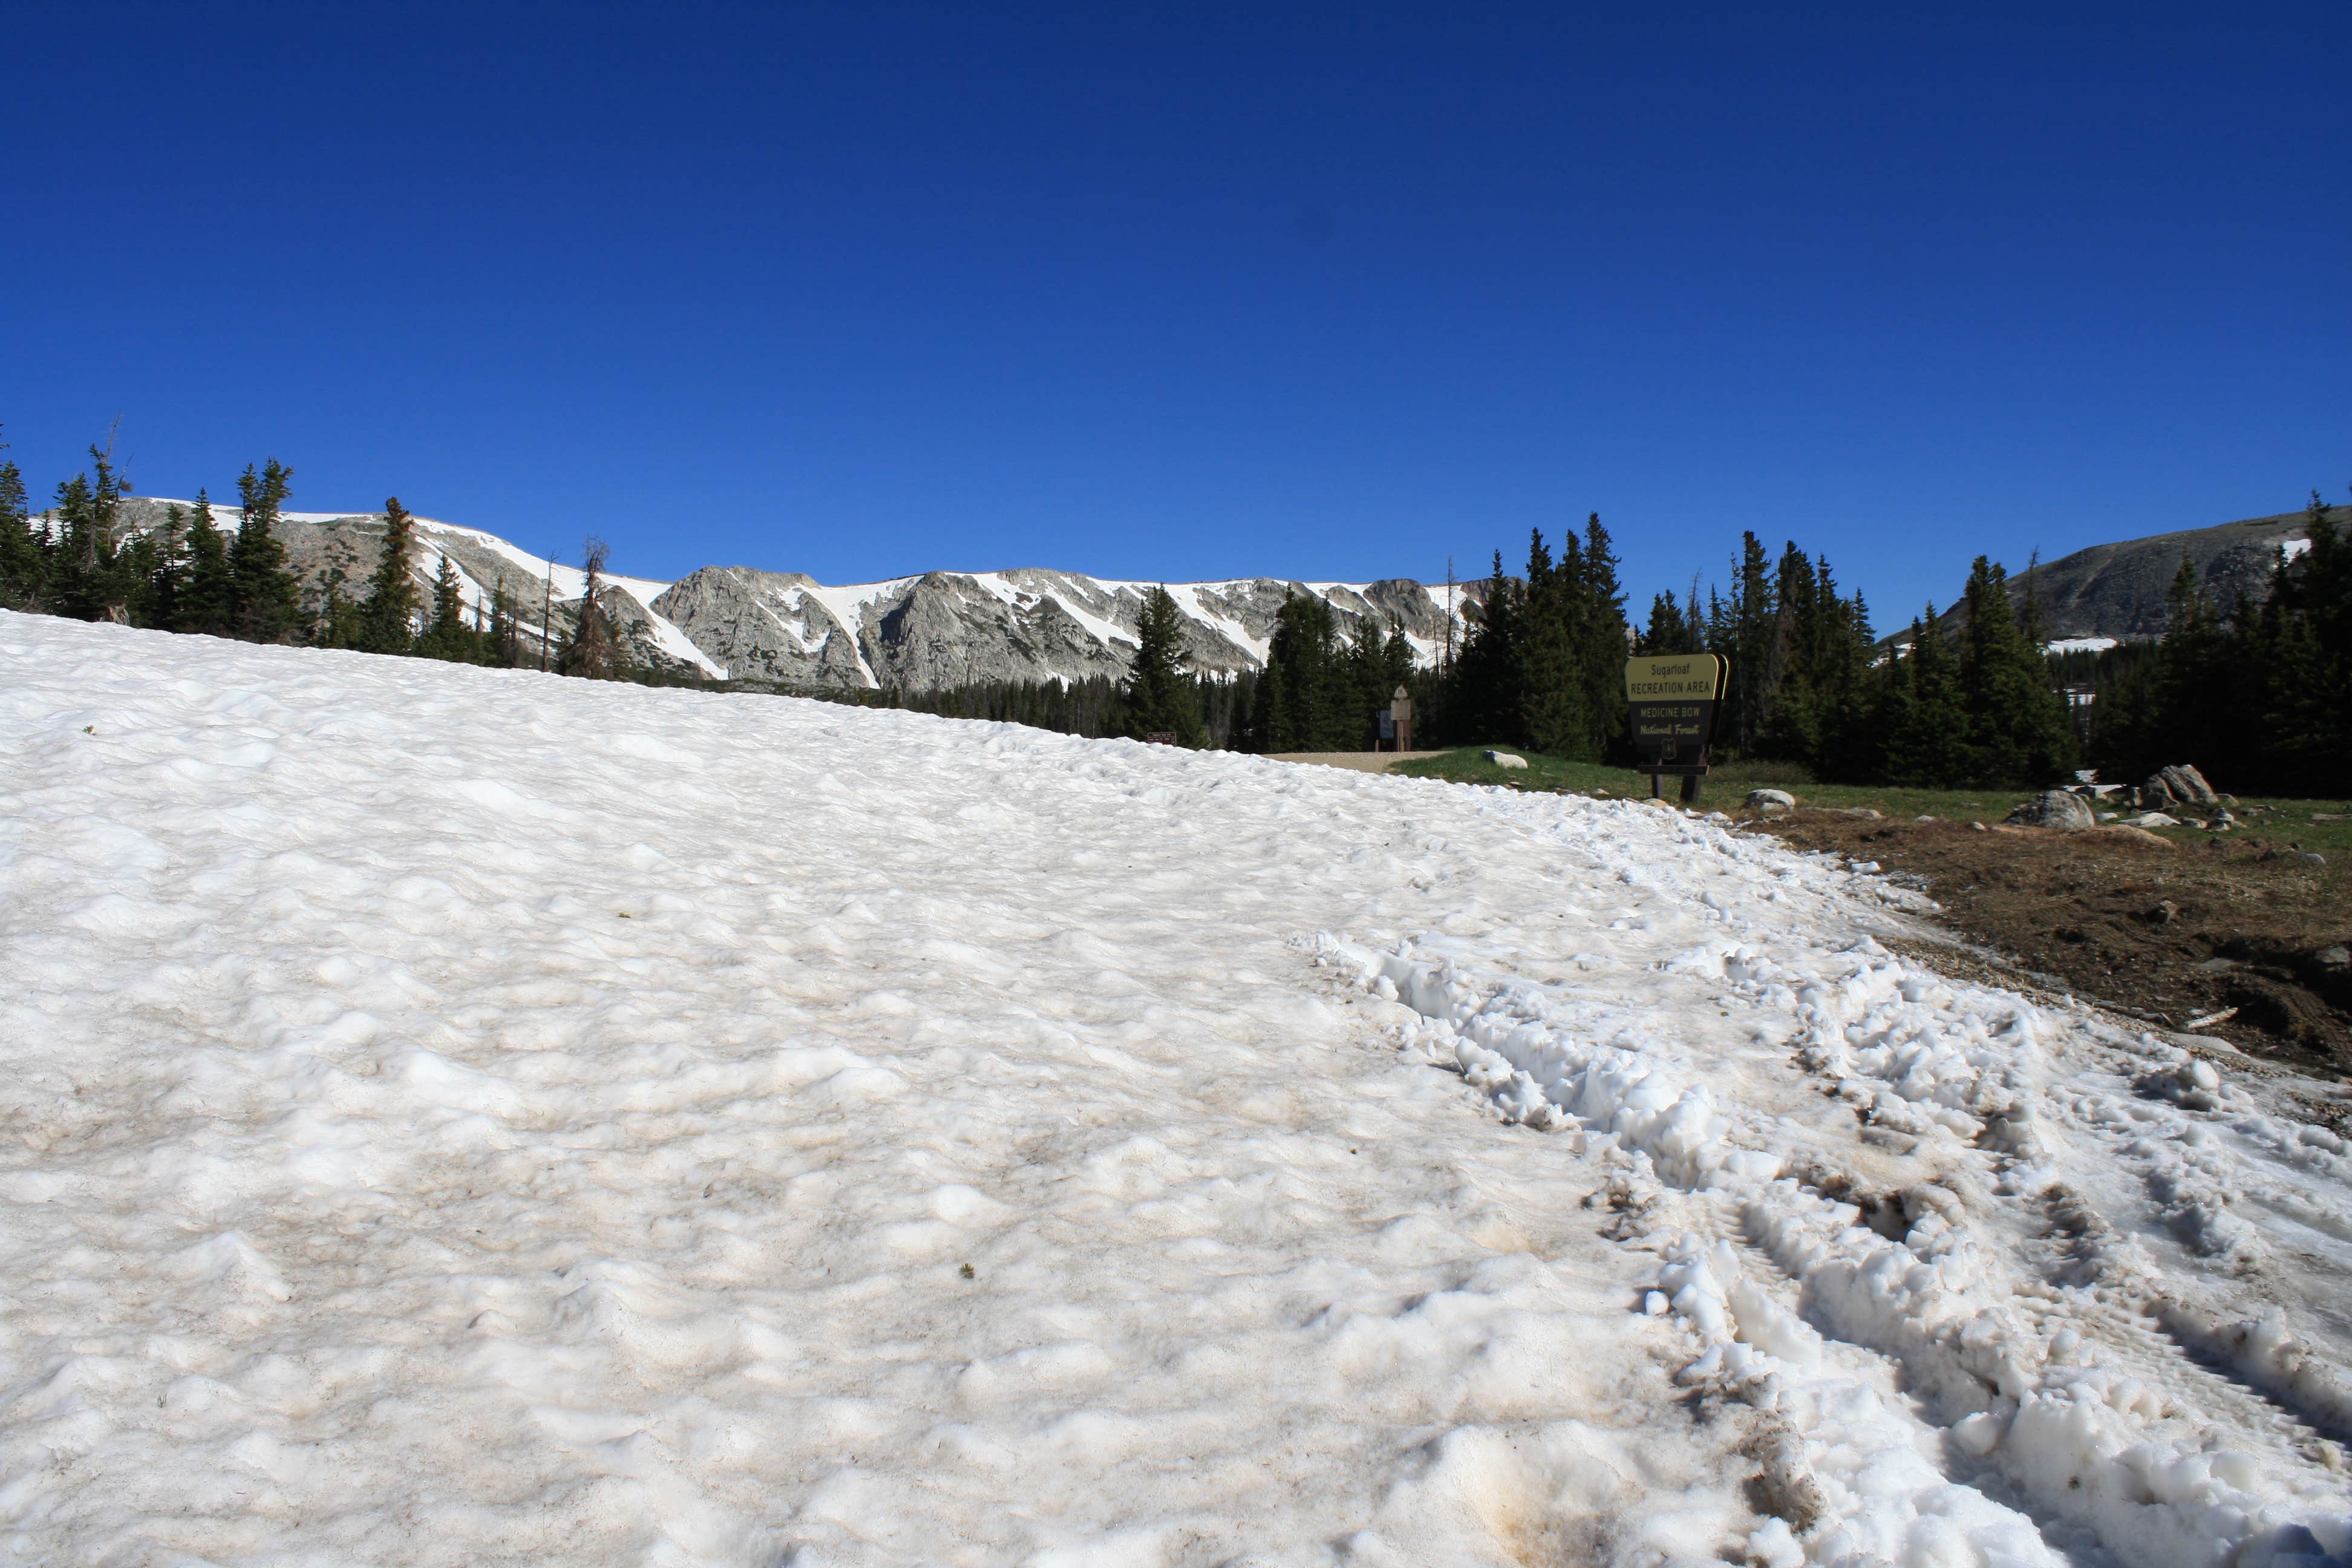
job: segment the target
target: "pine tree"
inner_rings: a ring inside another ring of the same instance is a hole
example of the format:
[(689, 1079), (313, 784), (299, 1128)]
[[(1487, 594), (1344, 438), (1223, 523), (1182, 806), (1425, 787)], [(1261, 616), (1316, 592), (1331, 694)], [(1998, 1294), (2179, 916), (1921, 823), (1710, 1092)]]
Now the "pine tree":
[(168, 629), (217, 636), (231, 636), (236, 612), (236, 586), (229, 559), (229, 546), (214, 521), (207, 491), (201, 488), (190, 514), (186, 537), (187, 584), (177, 622)]
[(562, 660), (561, 672), (566, 675), (589, 679), (616, 679), (621, 673), (624, 661), (598, 602), (609, 547), (599, 537), (587, 539), (584, 549), (585, 583), (578, 621)]
[(2006, 573), (1982, 554), (1975, 559), (1965, 592), (1968, 615), (1958, 676), (1967, 725), (1966, 782), (1988, 785), (2021, 786), (2053, 783), (2073, 762), (2072, 729), (2063, 701), (2049, 679), (2045, 657), (2028, 633), (2038, 627), (2038, 612), (2029, 607), (2021, 613), (2009, 593)]
[(476, 656), (475, 639), (465, 625), (462, 588), (454, 562), (446, 553), (441, 555), (433, 588), (430, 617), (426, 628), (415, 644), (417, 653), (425, 657), (457, 662), (471, 661)]
[(47, 530), (34, 528), (24, 489), (24, 475), (14, 461), (0, 461), (0, 609), (47, 609), (49, 597), (49, 537)]
[(1585, 704), (1591, 726), (1589, 753), (1595, 761), (1628, 754), (1628, 715), (1623, 698), (1623, 671), (1633, 643), (1613, 542), (1596, 512), (1589, 513), (1581, 560), (1580, 656), (1582, 664)]
[(394, 496), (385, 501), (385, 534), (362, 608), (357, 646), (367, 651), (388, 654), (409, 652), (415, 642), (419, 597), (410, 562), (414, 541), (413, 520)]
[(1639, 642), (1638, 652), (1643, 656), (1663, 656), (1697, 651), (1696, 636), (1686, 626), (1681, 607), (1670, 593), (1660, 593), (1654, 595), (1646, 625)]
[(299, 615), (299, 590), (295, 577), (285, 569), (286, 551), (276, 531), (284, 501), (290, 494), (291, 471), (271, 457), (258, 473), (250, 464), (238, 482), (243, 516), (228, 553), (233, 601), (232, 633), (242, 639), (264, 643), (281, 641), (296, 626)]
[(1207, 744), (1207, 735), (1195, 690), (1183, 670), (1183, 619), (1173, 598), (1163, 586), (1154, 586), (1143, 597), (1138, 626), (1139, 646), (1121, 689), (1128, 733), (1135, 739), (1156, 733), (1174, 733), (1179, 745), (1197, 749)]
[(1506, 575), (1497, 550), (1476, 623), (1469, 631), (1453, 668), (1445, 706), (1446, 736), (1454, 743), (1528, 744), (1525, 733), (1524, 595), (1520, 585)]
[(1731, 664), (1727, 712), (1730, 744), (1740, 756), (1753, 755), (1764, 728), (1776, 619), (1770, 571), (1760, 540), (1751, 531), (1745, 531), (1741, 555), (1733, 567), (1735, 594), (1727, 607), (1727, 637), (1710, 650), (1728, 655)]
[(175, 631), (184, 616), (188, 572), (185, 541), (187, 512), (180, 505), (167, 505), (163, 522), (155, 544), (153, 563), (148, 583), (141, 624)]
[(2215, 767), (2226, 722), (2222, 687), (2219, 677), (2226, 663), (2226, 635), (2201, 587), (2198, 570), (2185, 549), (2168, 594), (2168, 627), (2161, 643), (2156, 677), (2156, 702), (2161, 716), (2164, 742), (2172, 751), (2167, 762), (2188, 762), (2201, 767)]
[(515, 605), (502, 571), (495, 585), (490, 603), (490, 623), (487, 637), (488, 662), (503, 668), (512, 668), (520, 663), (520, 639)]
[(1525, 593), (1517, 628), (1517, 693), (1498, 692), (1495, 708), (1507, 708), (1514, 694), (1518, 713), (1505, 733), (1543, 752), (1571, 758), (1586, 759), (1594, 726), (1587, 698), (1579, 619), (1581, 563), (1573, 534), (1564, 538), (1561, 559), (1556, 565), (1539, 531), (1531, 531)]
[(1253, 749), (1268, 753), (1351, 749), (1362, 744), (1345, 666), (1338, 653), (1336, 622), (1329, 605), (1318, 595), (1293, 592), (1279, 608), (1264, 672), (1256, 685), (1249, 734)]
[[(19, 468), (13, 460), (0, 459), (0, 608), (36, 610), (46, 606), (48, 565), (46, 530), (37, 531), (29, 520), (28, 496)], [(0, 451), (5, 451), (6, 443), (0, 442)]]
[(127, 624), (137, 586), (131, 576), (136, 563), (124, 559), (115, 538), (124, 481), (115, 473), (108, 451), (94, 445), (89, 448), (96, 475), (79, 474), (57, 487), (55, 510), (61, 534), (51, 560), (50, 586), (56, 612), (77, 618)]
[(348, 540), (335, 544), (329, 558), (317, 569), (304, 604), (309, 639), (314, 646), (333, 648), (356, 647), (360, 638), (364, 606), (349, 594), (357, 553)]
[(1923, 620), (1914, 620), (1908, 654), (1894, 661), (1884, 694), (1887, 700), (1881, 720), (1886, 735), (1885, 782), (1915, 787), (1934, 787), (1961, 783), (1968, 772), (1967, 713), (1953, 658), (1946, 645), (1931, 603)]

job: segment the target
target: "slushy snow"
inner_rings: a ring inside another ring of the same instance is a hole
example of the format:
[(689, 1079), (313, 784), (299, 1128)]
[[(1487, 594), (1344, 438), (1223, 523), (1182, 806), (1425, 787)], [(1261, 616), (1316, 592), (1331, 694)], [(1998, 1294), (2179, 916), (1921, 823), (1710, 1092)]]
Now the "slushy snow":
[(2285, 1564), (2352, 1562), (2343, 1438), (2352, 1436), (2352, 1162), (2335, 1091), (2093, 1012), (1942, 978), (1922, 961), (1921, 900), (1873, 873), (1655, 805), (1515, 794), (903, 714), (221, 642), (0, 614), (0, 1549), (26, 1562), (152, 1563), (1509, 1563)]

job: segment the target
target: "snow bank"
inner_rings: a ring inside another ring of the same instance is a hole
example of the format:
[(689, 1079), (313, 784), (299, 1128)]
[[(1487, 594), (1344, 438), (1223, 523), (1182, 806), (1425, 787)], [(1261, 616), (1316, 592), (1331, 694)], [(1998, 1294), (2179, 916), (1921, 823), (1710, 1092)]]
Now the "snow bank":
[[(2348, 1236), (2342, 1141), (2320, 1128), (2281, 1126), (2204, 1062), (2174, 1061), (2123, 1085), (2079, 1079), (2065, 1088), (2072, 1121), (2130, 1129), (2130, 1136), (2070, 1149), (2046, 1122), (2054, 1041), (2163, 1064), (2181, 1053), (2005, 994), (1948, 984), (1864, 937), (1832, 940), (1765, 909), (1806, 879), (1777, 855), (1687, 821), (1678, 892), (1729, 931), (1653, 964), (1654, 974), (1706, 982), (1795, 1073), (1767, 1083), (1737, 1057), (1686, 1047), (1688, 999), (1665, 995), (1650, 1008), (1607, 1005), (1586, 986), (1483, 977), (1453, 943), (1326, 947), (1379, 995), (1398, 997), (1427, 1020), (1415, 1040), (1488, 1094), (1505, 1120), (1568, 1134), (1582, 1155), (1622, 1167), (1615, 1206), (1643, 1215), (1643, 1232), (1663, 1259), (1652, 1303), (1688, 1328), (1696, 1353), (1679, 1376), (1787, 1422), (1804, 1536), (1758, 1540), (1760, 1559), (1823, 1562), (2053, 1561), (2032, 1521), (2068, 1525), (2050, 1537), (2148, 1565), (2345, 1560), (2352, 1542), (2342, 1457), (2347, 1384), (2328, 1358), (2286, 1331), (2284, 1311), (2243, 1265), (2288, 1233)], [(2228, 1277), (2161, 1266), (2130, 1227), (2239, 1262)], [(2142, 1172), (2141, 1201), (2104, 1213), (2076, 1191), (2118, 1163)], [(1824, 1341), (1884, 1357), (1908, 1399), (1890, 1401), (1824, 1350)], [(2302, 1303), (2338, 1330), (2346, 1255), (2339, 1241)], [(1790, 1088), (1809, 1079), (1859, 1134), (1841, 1152)], [(2258, 1305), (2245, 1321), (2183, 1307), (2172, 1291)], [(1947, 1465), (1923, 1460), (1917, 1418), (1916, 1405)]]

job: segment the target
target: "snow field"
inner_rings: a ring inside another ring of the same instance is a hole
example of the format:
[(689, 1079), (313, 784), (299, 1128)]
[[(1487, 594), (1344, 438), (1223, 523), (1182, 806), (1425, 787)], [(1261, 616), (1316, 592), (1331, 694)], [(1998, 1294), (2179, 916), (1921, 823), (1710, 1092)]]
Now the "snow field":
[(9, 807), (0, 815), (0, 934), (19, 980), (0, 1001), (0, 1542), (27, 1561), (481, 1563), (2275, 1563), (2352, 1559), (2345, 1493), (2346, 1148), (2283, 1086), (2125, 1034), (2088, 1012), (1945, 981), (1891, 949), (1915, 900), (1874, 877), (1648, 805), (1531, 796), (923, 718), (214, 642), (0, 615)]
[(1497, 1126), (1457, 1079), (1402, 1056), (1383, 1031), (1406, 1016), (1316, 969), (1311, 933), (1475, 910), (1484, 801), (1461, 792), (990, 726), (215, 642), (0, 615), (9, 809), (0, 818), (0, 913), (14, 983), (1, 996), (0, 1545), (25, 1561), (159, 1563), (1492, 1563), (1531, 1555), (1710, 1563), (1754, 1527), (1736, 1436), (1675, 1415), (1672, 1330), (1635, 1310), (1648, 1263), (1596, 1235), (1587, 1173), (1551, 1139)]

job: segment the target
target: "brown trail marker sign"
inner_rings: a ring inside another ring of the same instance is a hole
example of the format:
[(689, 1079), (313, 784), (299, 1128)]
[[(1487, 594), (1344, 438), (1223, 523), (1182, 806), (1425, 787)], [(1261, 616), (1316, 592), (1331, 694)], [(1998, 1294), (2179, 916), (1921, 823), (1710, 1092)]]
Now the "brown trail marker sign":
[(1651, 774), (1653, 797), (1659, 795), (1661, 775), (1681, 775), (1683, 801), (1696, 802), (1699, 780), (1707, 771), (1707, 749), (1727, 673), (1727, 661), (1716, 655), (1691, 654), (1630, 658), (1626, 669), (1630, 727), (1637, 771)]

